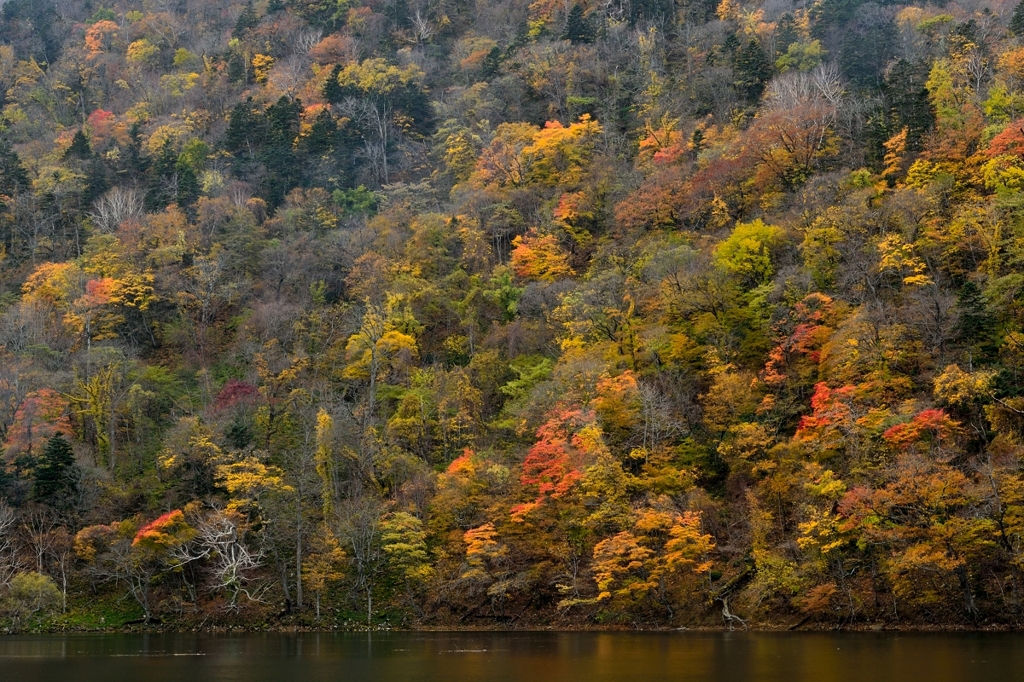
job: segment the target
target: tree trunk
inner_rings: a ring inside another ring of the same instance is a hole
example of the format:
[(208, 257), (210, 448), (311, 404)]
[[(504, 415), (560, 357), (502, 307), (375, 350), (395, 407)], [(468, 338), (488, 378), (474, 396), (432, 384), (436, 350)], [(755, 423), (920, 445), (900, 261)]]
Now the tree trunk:
[[(296, 537), (296, 555), (295, 559), (296, 573), (296, 603), (297, 609), (301, 611), (303, 607), (302, 559), (302, 528), (301, 505), (299, 503), (299, 508)], [(301, 500), (301, 490), (300, 492), (300, 502)]]

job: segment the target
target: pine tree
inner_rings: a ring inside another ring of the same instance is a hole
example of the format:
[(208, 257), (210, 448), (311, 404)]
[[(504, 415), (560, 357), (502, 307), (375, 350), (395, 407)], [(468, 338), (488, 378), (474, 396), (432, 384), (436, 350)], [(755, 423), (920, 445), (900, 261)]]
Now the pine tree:
[(259, 20), (256, 14), (252, 1), (250, 0), (243, 11), (239, 16), (232, 33), (233, 38), (241, 39), (246, 32), (258, 25)]
[(92, 153), (90, 142), (82, 130), (77, 130), (69, 147), (64, 154), (64, 159), (75, 158), (85, 160), (91, 157)]
[(191, 166), (179, 159), (175, 165), (177, 177), (175, 201), (180, 207), (187, 208), (193, 206), (198, 199), (201, 193), (201, 188), (197, 175)]
[(485, 80), (489, 80), (497, 75), (501, 67), (503, 52), (498, 46), (494, 46), (485, 57), (482, 66), (482, 76)]
[(302, 138), (302, 146), (305, 151), (314, 156), (322, 156), (333, 151), (338, 131), (336, 122), (330, 112), (325, 109), (318, 113), (308, 131)]
[(754, 103), (759, 99), (772, 75), (772, 65), (764, 51), (756, 40), (752, 39), (739, 51), (736, 57), (734, 69), (734, 81), (738, 92), (749, 102)]
[(28, 187), (30, 183), (28, 175), (17, 154), (5, 139), (4, 141), (0, 141), (0, 195), (10, 196)]
[(34, 471), (33, 496), (36, 501), (55, 507), (64, 506), (77, 486), (74, 474), (76, 465), (72, 448), (62, 433), (59, 432), (49, 439)]
[(336, 103), (341, 101), (344, 97), (344, 90), (338, 81), (338, 77), (343, 69), (340, 65), (335, 65), (330, 76), (325, 82), (322, 90), (322, 94), (325, 100), (329, 103)]
[(90, 205), (109, 190), (109, 183), (107, 177), (107, 168), (102, 158), (98, 156), (91, 160), (86, 169), (86, 187), (82, 197), (83, 201), (86, 205)]
[(141, 123), (136, 121), (129, 130), (129, 141), (124, 158), (124, 170), (133, 179), (137, 179), (143, 176), (147, 172), (149, 165), (149, 159), (142, 154)]
[(589, 21), (584, 15), (583, 7), (579, 3), (575, 3), (571, 9), (568, 15), (561, 39), (568, 40), (574, 44), (581, 44), (593, 42), (594, 37), (594, 33)]
[(267, 108), (264, 114), (267, 122), (267, 143), (263, 146), (259, 155), (268, 172), (263, 184), (263, 195), (270, 205), (276, 207), (282, 203), (287, 192), (299, 184), (302, 173), (301, 163), (294, 149), (294, 142), (299, 133), (302, 105), (300, 99), (290, 100), (283, 95), (278, 101)]
[(176, 199), (176, 190), (173, 185), (177, 168), (177, 156), (172, 149), (169, 139), (163, 145), (159, 154), (149, 169), (149, 177), (147, 183), (147, 191), (144, 202), (146, 210), (150, 212), (161, 211)]
[(789, 45), (799, 40), (799, 35), (793, 15), (788, 12), (783, 14), (779, 21), (776, 35), (775, 52), (775, 58), (785, 54)]
[(246, 102), (235, 105), (230, 115), (228, 128), (225, 135), (224, 148), (236, 156), (252, 156), (265, 137), (266, 122), (265, 117), (253, 109), (252, 99), (250, 97)]
[(228, 66), (228, 78), (231, 83), (244, 83), (247, 79), (247, 73), (245, 59), (242, 55), (232, 52), (228, 58), (227, 62)]
[(929, 93), (925, 86), (929, 70), (928, 64), (923, 62), (916, 64), (901, 59), (890, 69), (884, 85), (884, 92), (889, 105), (889, 110), (892, 121), (891, 128), (894, 132), (907, 127), (907, 150), (912, 151), (920, 151), (923, 137), (935, 126), (935, 113), (929, 98)]
[(996, 339), (996, 319), (992, 313), (980, 287), (972, 280), (967, 280), (958, 292), (957, 303), (959, 318), (955, 330), (958, 340), (970, 349), (972, 362), (992, 359), (999, 348)]
[(1012, 35), (1017, 36), (1024, 35), (1024, 0), (1021, 0), (1016, 6), (1013, 11), (1009, 25), (1009, 31)]

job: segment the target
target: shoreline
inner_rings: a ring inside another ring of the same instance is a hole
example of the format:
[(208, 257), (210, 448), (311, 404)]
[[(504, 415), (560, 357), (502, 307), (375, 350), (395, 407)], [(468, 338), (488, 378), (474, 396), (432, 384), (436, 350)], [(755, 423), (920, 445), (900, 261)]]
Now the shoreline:
[(807, 624), (797, 628), (790, 625), (765, 623), (743, 628), (731, 628), (724, 626), (662, 627), (526, 625), (522, 627), (449, 626), (425, 626), (407, 627), (384, 625), (374, 628), (315, 627), (298, 625), (288, 625), (279, 627), (209, 626), (203, 628), (158, 624), (153, 625), (131, 624), (101, 628), (29, 628), (18, 631), (0, 631), (0, 636), (91, 634), (99, 635), (128, 634), (334, 634), (381, 633), (390, 632), (413, 633), (599, 633), (778, 633), (806, 634), (875, 633), (931, 634), (956, 633), (1011, 633), (1024, 632), (1024, 626), (1000, 624), (967, 625), (869, 624), (839, 627), (826, 624)]

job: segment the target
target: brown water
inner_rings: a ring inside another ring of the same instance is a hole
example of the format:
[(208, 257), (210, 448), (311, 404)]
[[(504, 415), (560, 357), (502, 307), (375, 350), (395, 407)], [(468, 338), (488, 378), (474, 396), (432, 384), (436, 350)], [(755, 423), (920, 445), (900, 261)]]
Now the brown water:
[(374, 681), (463, 682), (617, 682), (621, 681), (798, 682), (955, 682), (1024, 680), (1024, 634), (758, 633), (393, 633), (363, 634), (269, 634), (52, 635), (0, 637), (0, 682), (363, 682)]

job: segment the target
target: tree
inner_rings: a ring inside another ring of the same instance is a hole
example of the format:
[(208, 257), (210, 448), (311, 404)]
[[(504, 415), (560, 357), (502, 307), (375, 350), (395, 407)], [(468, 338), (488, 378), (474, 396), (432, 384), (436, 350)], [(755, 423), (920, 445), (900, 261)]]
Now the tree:
[(592, 42), (594, 38), (594, 32), (587, 17), (585, 16), (583, 7), (578, 3), (574, 3), (567, 16), (561, 38), (564, 40), (568, 40), (574, 44), (584, 44)]
[(240, 596), (257, 602), (266, 589), (266, 584), (262, 584), (255, 575), (263, 563), (264, 551), (262, 545), (254, 548), (245, 541), (248, 530), (240, 514), (228, 511), (214, 510), (201, 516), (194, 521), (195, 526), (185, 534), (176, 535), (173, 556), (178, 566), (195, 561), (203, 562), (203, 569), (210, 575), (210, 583), (207, 588), (210, 592), (226, 592), (228, 600), (226, 606), (227, 610), (238, 610)]
[(49, 439), (58, 433), (71, 435), (72, 431), (68, 413), (69, 402), (53, 389), (45, 388), (26, 395), (14, 416), (14, 420), (7, 432), (5, 455), (8, 459), (14, 459), (17, 455), (32, 456), (42, 453)]
[(683, 514), (646, 509), (639, 514), (633, 531), (623, 531), (598, 543), (593, 550), (593, 571), (599, 591), (598, 600), (621, 604), (626, 607), (639, 605), (650, 596), (672, 613), (671, 584), (685, 568), (696, 575), (710, 571), (711, 563), (705, 559), (714, 546), (711, 536), (701, 532), (699, 515), (689, 512)]
[(1008, 27), (1010, 33), (1015, 36), (1019, 36), (1024, 35), (1024, 1), (1015, 5)]
[(784, 235), (780, 228), (765, 224), (759, 219), (749, 223), (738, 223), (730, 236), (716, 247), (714, 257), (716, 264), (727, 271), (740, 277), (745, 286), (751, 287), (760, 285), (768, 281), (774, 272), (773, 257), (783, 243)]
[(143, 611), (143, 620), (148, 623), (154, 619), (152, 597), (153, 582), (158, 575), (181, 565), (178, 551), (195, 537), (196, 531), (187, 523), (181, 510), (174, 510), (144, 524), (139, 517), (109, 524), (84, 527), (75, 537), (74, 546), (76, 555), (86, 564), (86, 572), (97, 582), (111, 582), (124, 585)]
[(426, 583), (433, 573), (427, 549), (426, 540), (427, 535), (420, 519), (407, 512), (394, 512), (384, 519), (381, 524), (381, 539), (382, 547), (391, 567), (409, 586)]
[(23, 622), (34, 615), (58, 609), (61, 603), (61, 593), (51, 578), (42, 574), (33, 572), (18, 573), (12, 580), (7, 597), (0, 604), (3, 610), (13, 621), (13, 629), (17, 630)]
[(240, 14), (232, 31), (232, 37), (238, 39), (244, 38), (246, 33), (257, 26), (259, 22), (259, 18), (256, 14), (252, 1), (249, 0)]
[(34, 471), (33, 496), (35, 500), (56, 508), (65, 508), (71, 504), (79, 486), (79, 474), (71, 445), (62, 433), (58, 432), (48, 440)]
[(751, 38), (736, 55), (734, 66), (734, 84), (740, 95), (750, 103), (756, 103), (765, 89), (772, 75), (772, 64), (758, 42)]
[(7, 198), (3, 201), (5, 205), (10, 198), (18, 192), (28, 188), (30, 181), (28, 174), (19, 157), (7, 140), (0, 140), (0, 195)]

